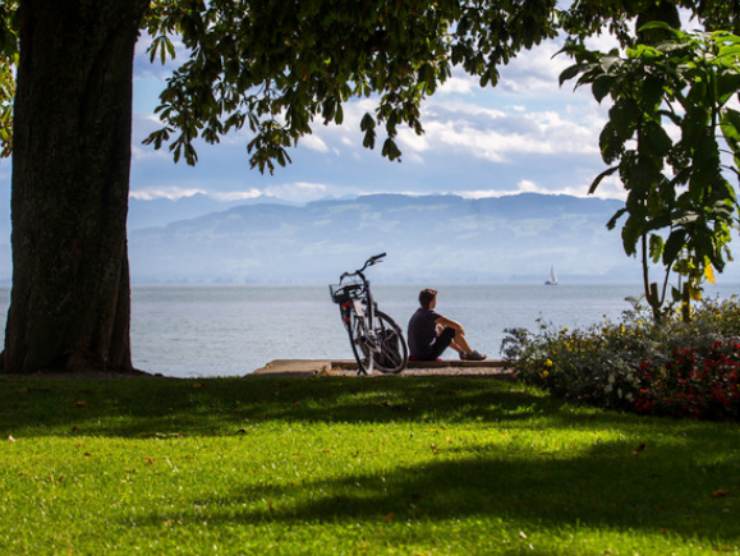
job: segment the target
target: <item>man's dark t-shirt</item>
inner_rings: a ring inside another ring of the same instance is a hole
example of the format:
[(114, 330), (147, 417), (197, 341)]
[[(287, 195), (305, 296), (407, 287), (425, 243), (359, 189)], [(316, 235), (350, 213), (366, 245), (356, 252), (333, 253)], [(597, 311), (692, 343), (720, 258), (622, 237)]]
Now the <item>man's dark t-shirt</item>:
[(413, 358), (423, 360), (427, 359), (430, 353), (430, 347), (436, 338), (436, 320), (442, 316), (430, 309), (419, 308), (412, 316), (408, 324), (407, 336), (410, 355)]

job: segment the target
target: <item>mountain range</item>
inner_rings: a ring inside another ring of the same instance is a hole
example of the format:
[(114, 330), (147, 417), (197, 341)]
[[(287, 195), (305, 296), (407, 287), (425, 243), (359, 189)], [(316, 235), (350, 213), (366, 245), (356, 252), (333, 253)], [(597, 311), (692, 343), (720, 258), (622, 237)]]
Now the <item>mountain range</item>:
[[(341, 271), (356, 269), (371, 253), (388, 252), (386, 261), (371, 271), (375, 279), (391, 283), (482, 283), (519, 281), (540, 282), (546, 277), (552, 264), (563, 279), (597, 281), (631, 281), (637, 274), (635, 263), (624, 256), (618, 233), (606, 231), (605, 222), (622, 204), (617, 201), (526, 193), (517, 195), (473, 200), (451, 195), (415, 196), (383, 194), (346, 199), (317, 201), (301, 206), (267, 203), (242, 205), (161, 226), (132, 229), (129, 242), (134, 282), (212, 282), (278, 284), (331, 282)], [(134, 204), (130, 223), (143, 221)]]
[[(178, 200), (160, 199), (131, 199), (129, 211), (129, 248), (133, 283), (313, 284), (333, 282), (341, 272), (359, 267), (367, 256), (380, 252), (389, 253), (384, 263), (372, 269), (372, 279), (387, 283), (542, 283), (553, 265), (563, 283), (634, 283), (640, 279), (639, 262), (624, 255), (618, 230), (608, 231), (604, 225), (622, 203), (616, 200), (526, 193), (471, 200), (453, 195), (420, 196), (385, 194), (317, 201), (302, 205), (288, 204), (271, 198), (225, 202), (201, 194)], [(0, 281), (7, 284), (10, 277), (9, 214), (0, 212)], [(731, 265), (720, 279), (724, 282), (740, 279), (739, 265)]]

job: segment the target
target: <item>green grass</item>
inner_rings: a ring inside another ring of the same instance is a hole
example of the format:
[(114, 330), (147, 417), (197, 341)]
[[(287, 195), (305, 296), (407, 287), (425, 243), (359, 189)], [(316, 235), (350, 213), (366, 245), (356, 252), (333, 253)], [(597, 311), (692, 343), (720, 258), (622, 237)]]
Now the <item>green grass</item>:
[(524, 385), (489, 379), (395, 377), (363, 380), (334, 378), (298, 379), (257, 378), (184, 381), (161, 379), (94, 381), (54, 379), (0, 379), (0, 554), (88, 553), (280, 553), (655, 554), (740, 553), (740, 429), (739, 425), (646, 418), (564, 404)]

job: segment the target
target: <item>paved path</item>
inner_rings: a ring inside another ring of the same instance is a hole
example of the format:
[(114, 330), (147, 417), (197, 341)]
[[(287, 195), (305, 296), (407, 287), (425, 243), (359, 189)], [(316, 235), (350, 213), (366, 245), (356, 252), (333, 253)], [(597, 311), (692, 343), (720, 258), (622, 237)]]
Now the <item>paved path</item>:
[[(282, 376), (340, 376), (353, 377), (357, 376), (357, 364), (352, 360), (289, 360), (283, 359), (271, 361), (261, 368), (254, 371), (253, 375)], [(512, 378), (512, 372), (505, 368), (502, 362), (493, 360), (477, 362), (450, 360), (432, 362), (409, 362), (409, 366), (399, 376), (498, 376), (502, 378)], [(376, 372), (371, 376), (385, 376)]]

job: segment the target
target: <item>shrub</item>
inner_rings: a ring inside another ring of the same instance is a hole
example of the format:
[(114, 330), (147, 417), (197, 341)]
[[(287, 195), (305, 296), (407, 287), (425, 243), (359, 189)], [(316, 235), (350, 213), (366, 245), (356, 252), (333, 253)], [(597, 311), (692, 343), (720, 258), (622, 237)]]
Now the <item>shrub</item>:
[(582, 330), (570, 330), (541, 323), (538, 331), (533, 333), (523, 329), (509, 329), (502, 345), (505, 360), (522, 380), (541, 386), (559, 397), (605, 407), (620, 408), (643, 413), (718, 419), (740, 419), (740, 302), (734, 298), (724, 301), (707, 301), (697, 308), (693, 320), (687, 324), (676, 317), (655, 325), (645, 308), (634, 302), (631, 310), (625, 312), (620, 322), (605, 321)]

